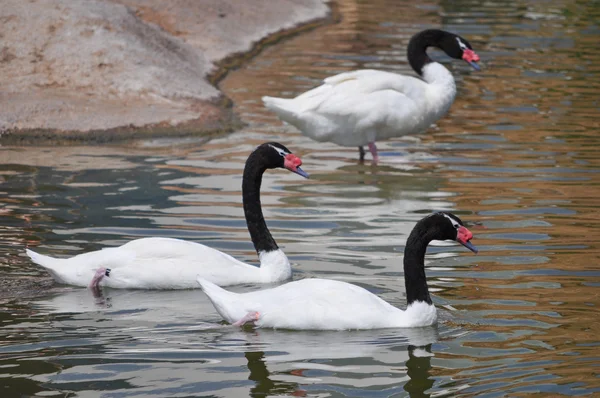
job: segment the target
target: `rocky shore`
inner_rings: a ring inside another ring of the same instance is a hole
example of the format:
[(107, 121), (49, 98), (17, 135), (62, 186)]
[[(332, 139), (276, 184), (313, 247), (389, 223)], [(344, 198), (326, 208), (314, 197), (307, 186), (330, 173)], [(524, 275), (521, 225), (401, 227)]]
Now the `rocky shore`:
[(329, 11), (325, 0), (200, 0), (92, 0), (80, 1), (58, 0), (3, 0), (0, 14), (0, 141), (37, 141), (43, 138), (105, 141), (151, 135), (183, 135), (230, 129), (236, 126), (236, 119), (227, 105), (228, 101), (210, 81), (222, 73), (218, 64), (233, 55), (248, 52), (266, 37), (326, 17)]

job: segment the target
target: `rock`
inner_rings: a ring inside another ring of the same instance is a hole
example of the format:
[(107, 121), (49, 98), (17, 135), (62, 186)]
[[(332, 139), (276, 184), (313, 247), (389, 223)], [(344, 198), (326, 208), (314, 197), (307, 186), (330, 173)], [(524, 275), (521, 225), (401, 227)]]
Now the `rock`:
[(308, 21), (324, 17), (329, 12), (324, 0), (201, 0), (91, 0), (81, 1), (59, 0), (3, 0), (0, 10), (0, 83), (0, 131), (8, 131), (12, 137), (32, 137), (50, 134), (69, 137), (103, 136), (149, 134), (176, 134), (215, 129), (234, 121), (219, 90), (210, 84), (207, 77), (216, 70), (216, 63), (234, 53), (246, 52), (263, 37)]

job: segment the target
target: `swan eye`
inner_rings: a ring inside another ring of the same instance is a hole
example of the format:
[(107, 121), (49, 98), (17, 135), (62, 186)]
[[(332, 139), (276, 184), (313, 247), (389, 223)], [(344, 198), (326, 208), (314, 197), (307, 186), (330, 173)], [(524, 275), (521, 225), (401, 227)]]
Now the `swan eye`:
[(288, 153), (282, 149), (272, 145), (268, 145), (271, 147), (276, 150), (279, 154), (280, 156), (284, 157), (290, 154)]
[(458, 44), (462, 51), (469, 49), (460, 39), (460, 38), (457, 37), (456, 39), (458, 43)]
[(442, 214), (449, 220), (451, 220), (450, 221), (452, 225), (455, 229), (459, 229), (461, 225), (455, 220), (453, 218), (446, 214)]

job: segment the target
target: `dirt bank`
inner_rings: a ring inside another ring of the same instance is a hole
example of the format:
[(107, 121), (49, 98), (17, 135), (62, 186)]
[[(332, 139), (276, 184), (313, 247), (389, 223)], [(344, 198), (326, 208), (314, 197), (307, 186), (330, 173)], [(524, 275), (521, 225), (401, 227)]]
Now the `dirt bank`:
[(327, 16), (328, 10), (324, 0), (254, 0), (250, 2), (241, 0), (90, 0), (83, 2), (64, 0), (5, 0), (0, 8), (0, 107), (0, 141), (7, 142), (19, 140), (35, 142), (41, 138), (60, 138), (109, 141), (113, 139), (144, 135), (179, 135), (229, 129), (236, 126), (236, 120), (221, 92), (209, 82), (209, 76), (219, 74), (218, 63), (234, 54), (246, 52), (266, 36)]

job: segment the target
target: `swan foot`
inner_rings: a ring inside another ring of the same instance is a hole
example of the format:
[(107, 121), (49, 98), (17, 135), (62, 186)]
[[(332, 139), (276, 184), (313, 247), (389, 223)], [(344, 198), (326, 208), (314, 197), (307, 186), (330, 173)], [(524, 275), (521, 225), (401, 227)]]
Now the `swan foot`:
[(373, 162), (374, 165), (377, 165), (379, 160), (377, 149), (375, 142), (369, 142), (368, 146), (371, 153), (372, 154)]
[(99, 290), (99, 284), (104, 277), (109, 277), (110, 275), (111, 269), (107, 268), (99, 268), (94, 275), (94, 276), (88, 287), (93, 290)]
[(250, 311), (252, 312), (249, 312), (243, 317), (239, 320), (234, 323), (233, 322), (233, 326), (242, 326), (247, 323), (252, 322), (259, 320), (260, 314), (261, 313), (254, 311)]
[(360, 162), (363, 162), (365, 157), (366, 152), (362, 146), (360, 146), (358, 147), (359, 151), (359, 158)]

